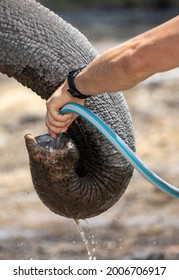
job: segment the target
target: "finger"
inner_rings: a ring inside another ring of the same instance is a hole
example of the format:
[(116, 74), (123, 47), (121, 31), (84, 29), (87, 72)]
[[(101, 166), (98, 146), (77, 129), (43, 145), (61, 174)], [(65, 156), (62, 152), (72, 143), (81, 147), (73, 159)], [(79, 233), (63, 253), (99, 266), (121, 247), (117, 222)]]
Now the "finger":
[(48, 128), (49, 129), (54, 133), (57, 134), (63, 132), (65, 132), (67, 129), (70, 123), (69, 121), (65, 123), (66, 122), (61, 123), (63, 122), (55, 122), (55, 125), (52, 119), (49, 122), (49, 114), (47, 114), (46, 117), (45, 121), (46, 125)]
[(48, 128), (48, 132), (51, 136), (52, 138), (56, 138), (57, 136), (55, 133)]
[(60, 122), (65, 122), (72, 118), (72, 113), (62, 114), (61, 114), (57, 111), (53, 110), (55, 111), (51, 111), (49, 110), (47, 111), (55, 121)]
[(55, 135), (57, 135), (63, 132), (66, 132), (68, 128), (69, 127), (65, 127), (61, 128), (51, 126), (47, 126), (48, 128), (49, 133), (54, 136)]
[(72, 113), (60, 114), (60, 109), (58, 109), (54, 107), (51, 104), (50, 106), (50, 102), (48, 102), (46, 103), (47, 109), (47, 110), (52, 116), (54, 120), (61, 122), (66, 121), (72, 117)]
[(47, 112), (46, 119), (46, 123), (47, 123), (46, 125), (58, 127), (61, 128), (59, 127), (64, 127), (69, 125), (70, 122), (71, 124), (71, 118), (68, 119), (67, 117), (67, 120), (62, 119), (62, 121), (56, 121), (53, 117), (50, 112)]
[(55, 111), (51, 112), (52, 115), (55, 121), (56, 120), (58, 122), (65, 122), (72, 118), (72, 113), (61, 114), (57, 112), (53, 112)]
[(68, 129), (69, 123), (65, 124), (64, 123), (60, 123), (60, 126), (56, 126), (52, 124), (54, 123), (49, 123), (49, 119), (47, 117), (46, 120), (46, 125), (48, 129), (52, 132), (56, 134), (63, 132), (64, 132)]
[(67, 124), (68, 124), (68, 127), (71, 125), (78, 116), (77, 114), (73, 113), (71, 119), (70, 118)]

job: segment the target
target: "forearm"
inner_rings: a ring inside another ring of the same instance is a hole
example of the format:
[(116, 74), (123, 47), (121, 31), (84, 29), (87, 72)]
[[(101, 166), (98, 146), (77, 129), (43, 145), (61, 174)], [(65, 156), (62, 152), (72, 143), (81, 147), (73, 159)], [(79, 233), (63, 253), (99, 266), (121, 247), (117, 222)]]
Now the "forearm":
[(160, 72), (166, 71), (179, 66), (179, 55), (178, 51), (179, 41), (179, 16), (167, 22), (124, 43), (107, 51), (96, 59), (81, 72), (75, 79), (75, 84), (78, 90), (83, 93), (86, 94), (94, 95), (98, 93), (118, 91), (119, 90), (125, 90), (130, 88), (154, 74)]

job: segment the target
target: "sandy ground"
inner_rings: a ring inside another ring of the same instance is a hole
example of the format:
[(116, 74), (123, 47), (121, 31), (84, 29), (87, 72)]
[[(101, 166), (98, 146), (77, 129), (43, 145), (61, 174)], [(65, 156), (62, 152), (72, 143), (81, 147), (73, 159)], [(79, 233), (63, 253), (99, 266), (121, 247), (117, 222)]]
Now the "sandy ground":
[[(44, 124), (45, 104), (39, 97), (13, 80), (1, 75), (0, 80), (0, 215), (0, 259), (88, 259), (87, 251), (74, 221), (56, 215), (46, 208), (36, 195), (32, 185), (28, 163), (28, 159), (23, 137), (28, 132), (36, 136), (47, 132)], [(178, 200), (153, 186), (135, 171), (127, 191), (115, 206), (99, 216), (88, 220), (92, 230), (87, 230), (87, 237), (92, 256), (98, 259), (179, 259), (179, 222), (178, 217), (179, 205)], [(137, 153), (140, 158), (160, 176), (174, 185), (178, 186), (179, 162), (178, 152), (179, 148), (179, 130), (177, 125), (179, 117), (179, 68), (173, 72), (169, 72), (155, 77), (125, 93), (133, 120), (136, 135)], [(96, 43), (96, 47), (100, 49), (104, 48), (104, 44)], [(105, 45), (107, 49), (111, 42)], [(83, 227), (86, 231), (86, 226), (82, 223)]]

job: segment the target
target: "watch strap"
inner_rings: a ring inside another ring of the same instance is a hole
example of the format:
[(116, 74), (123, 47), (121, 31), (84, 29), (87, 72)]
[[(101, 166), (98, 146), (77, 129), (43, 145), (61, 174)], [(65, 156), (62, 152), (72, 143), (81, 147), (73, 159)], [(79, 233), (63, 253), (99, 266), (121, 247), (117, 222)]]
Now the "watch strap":
[(75, 85), (74, 80), (75, 78), (81, 70), (85, 68), (87, 66), (83, 66), (75, 70), (69, 72), (67, 79), (68, 84), (69, 88), (67, 90), (72, 96), (80, 99), (85, 99), (90, 97), (89, 95), (85, 95), (78, 91)]

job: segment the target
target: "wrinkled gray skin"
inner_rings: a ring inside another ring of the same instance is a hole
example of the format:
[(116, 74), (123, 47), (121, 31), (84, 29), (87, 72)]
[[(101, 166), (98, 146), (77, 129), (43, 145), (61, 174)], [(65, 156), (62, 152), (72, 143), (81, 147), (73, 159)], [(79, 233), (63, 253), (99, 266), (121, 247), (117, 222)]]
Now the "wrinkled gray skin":
[[(40, 136), (36, 138), (30, 135), (25, 136), (26, 144), (29, 155), (32, 178), (35, 189), (40, 198), (47, 207), (57, 214), (76, 219), (91, 217), (99, 214), (105, 211), (118, 201), (128, 185), (134, 169), (108, 142), (97, 130), (79, 116), (76, 121), (72, 124), (68, 132), (60, 139), (53, 140), (49, 135)], [(0, 0), (0, 72), (16, 79), (25, 86), (29, 87), (45, 100), (54, 92), (67, 76), (68, 72), (90, 62), (96, 57), (97, 53), (84, 36), (76, 29), (49, 10), (33, 0)], [(122, 93), (115, 93), (111, 95), (107, 94), (92, 97), (86, 101), (85, 106), (102, 118), (134, 151), (135, 143), (131, 119)]]

